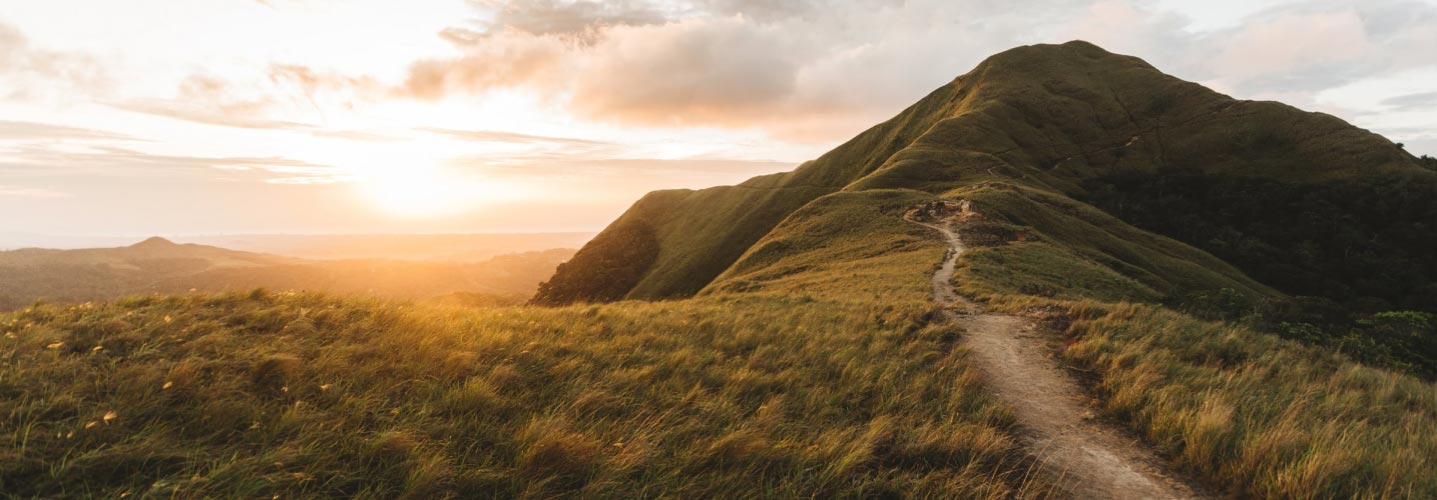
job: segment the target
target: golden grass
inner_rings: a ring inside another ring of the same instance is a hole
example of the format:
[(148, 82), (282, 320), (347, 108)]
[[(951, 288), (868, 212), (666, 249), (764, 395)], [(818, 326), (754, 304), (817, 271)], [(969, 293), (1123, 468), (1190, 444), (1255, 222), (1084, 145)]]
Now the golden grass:
[(1064, 357), (1099, 374), (1105, 412), (1128, 421), (1182, 465), (1248, 496), (1268, 498), (1429, 498), (1437, 496), (1437, 386), (1408, 375), (1358, 365), (1337, 354), (1224, 323), (1205, 322), (1159, 307), (1129, 304), (1106, 305), (1066, 303), (1075, 318), (1068, 331), (1074, 338)]
[(0, 315), (0, 327), (14, 335), (0, 340), (0, 437), (0, 491), (19, 496), (313, 497), (438, 498), (461, 496), (615, 498), (759, 498), (887, 496), (995, 498), (1042, 496), (1045, 487), (1028, 477), (1028, 464), (1014, 441), (1012, 413), (983, 393), (946, 328), (926, 325), (930, 307), (921, 302), (844, 301), (760, 295), (548, 309), (530, 308), (464, 309), (257, 292), (204, 297), (140, 298), (100, 305), (34, 308)]

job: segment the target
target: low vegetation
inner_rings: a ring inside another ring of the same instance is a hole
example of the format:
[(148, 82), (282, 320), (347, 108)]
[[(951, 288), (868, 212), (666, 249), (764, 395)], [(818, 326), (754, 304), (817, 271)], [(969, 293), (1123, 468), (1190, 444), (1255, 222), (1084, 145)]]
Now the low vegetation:
[(922, 302), (842, 301), (754, 295), (671, 302), (540, 308), (469, 309), (389, 304), (308, 294), (255, 293), (130, 299), (99, 305), (43, 306), (0, 315), (0, 437), (0, 491), (19, 497), (283, 497), (438, 498), (458, 496), (613, 498), (963, 496), (974, 499), (1045, 495), (1015, 443), (1011, 412), (985, 394), (948, 328), (926, 325), (929, 306)]
[[(1143, 281), (1127, 278), (1119, 267), (1071, 250), (1074, 244), (1056, 245), (1051, 226), (1014, 224), (1013, 204), (989, 193), (968, 193), (989, 217), (964, 224), (964, 234), (979, 245), (962, 259), (954, 282), (963, 293), (985, 300), (991, 309), (1041, 318), (1068, 338), (1061, 355), (1090, 378), (1104, 414), (1128, 425), (1184, 469), (1229, 492), (1259, 498), (1429, 498), (1437, 493), (1437, 385), (1412, 374), (1364, 365), (1345, 352), (1366, 356), (1378, 351), (1360, 346), (1393, 346), (1392, 340), (1431, 342), (1431, 316), (1420, 313), (1388, 313), (1375, 316), (1363, 327), (1371, 330), (1347, 336), (1347, 343), (1292, 340), (1258, 328), (1282, 314), (1294, 319), (1304, 316), (1278, 305), (1294, 301), (1278, 297), (1258, 300), (1232, 288), (1158, 296)], [(1403, 360), (1418, 350), (1400, 350)]]

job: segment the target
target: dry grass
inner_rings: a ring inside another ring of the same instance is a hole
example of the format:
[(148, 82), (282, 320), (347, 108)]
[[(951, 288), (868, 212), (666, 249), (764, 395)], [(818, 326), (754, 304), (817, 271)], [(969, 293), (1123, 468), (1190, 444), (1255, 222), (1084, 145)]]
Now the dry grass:
[[(991, 310), (1046, 318), (1069, 337), (1062, 357), (1091, 376), (1103, 413), (1128, 425), (1180, 467), (1230, 493), (1257, 498), (1437, 498), (1437, 385), (1403, 373), (1364, 366), (1337, 352), (1284, 339), (1235, 324), (1200, 320), (1159, 305), (1123, 302), (1124, 297), (1149, 297), (1152, 289), (1137, 280), (1122, 280), (1118, 271), (1065, 245), (1053, 245), (1042, 229), (1021, 225), (1017, 230), (1035, 232), (1048, 238), (978, 249), (963, 258), (955, 280), (963, 293), (985, 300)], [(1045, 288), (1047, 297), (1022, 292), (1034, 282)], [(1166, 280), (1200, 282), (1204, 277), (1186, 278), (1168, 274)]]
[(1012, 436), (1013, 418), (1008, 410), (983, 393), (946, 328), (925, 326), (930, 309), (921, 302), (848, 302), (761, 295), (554, 309), (508, 308), (482, 310), (335, 299), (318, 295), (252, 293), (220, 296), (128, 299), (113, 304), (36, 308), (0, 315), (0, 355), (7, 361), (0, 370), (0, 490), (10, 496), (289, 497), (443, 498), (456, 496), (617, 498), (696, 497), (759, 498), (888, 496), (998, 498), (1041, 495)]
[(1409, 375), (1362, 366), (1337, 354), (1223, 323), (1201, 321), (1160, 307), (1130, 304), (1064, 303), (1074, 320), (1068, 330), (1073, 339), (1064, 354), (1067, 359), (1099, 374), (1104, 411), (1129, 423), (1181, 465), (1247, 496), (1272, 498), (1437, 498), (1437, 386)]

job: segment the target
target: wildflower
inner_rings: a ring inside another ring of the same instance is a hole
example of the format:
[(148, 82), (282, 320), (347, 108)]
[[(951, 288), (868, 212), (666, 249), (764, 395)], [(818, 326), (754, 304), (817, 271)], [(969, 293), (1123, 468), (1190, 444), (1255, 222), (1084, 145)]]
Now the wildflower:
[(163, 321), (168, 324), (172, 323), (173, 319), (170, 315), (166, 315), (165, 317), (164, 315)]
[(323, 391), (328, 391), (332, 386), (332, 384), (324, 384), (318, 387)]
[(166, 381), (162, 386), (162, 390), (166, 390), (172, 387), (174, 382), (170, 381)]
[(15, 339), (18, 337), (12, 332), (5, 332), (5, 337), (9, 339)]
[(117, 413), (113, 411), (108, 411), (103, 415), (102, 419), (106, 424), (113, 419), (117, 418)]

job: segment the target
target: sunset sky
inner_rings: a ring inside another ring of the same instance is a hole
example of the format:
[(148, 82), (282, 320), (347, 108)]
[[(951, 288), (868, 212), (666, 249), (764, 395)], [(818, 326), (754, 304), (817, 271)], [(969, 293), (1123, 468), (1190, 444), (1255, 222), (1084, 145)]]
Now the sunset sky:
[(356, 0), (0, 0), (0, 248), (31, 233), (123, 236), (240, 233), (517, 232), (599, 230), (647, 190), (733, 183), (757, 174), (791, 169), (894, 113), (994, 53), (1017, 45), (1085, 39), (1113, 51), (1141, 56), (1160, 69), (1243, 99), (1272, 99), (1335, 115), (1405, 143), (1412, 153), (1437, 154), (1437, 1), (1153, 1), (835, 0), (808, 2), (745, 0), (642, 1)]

